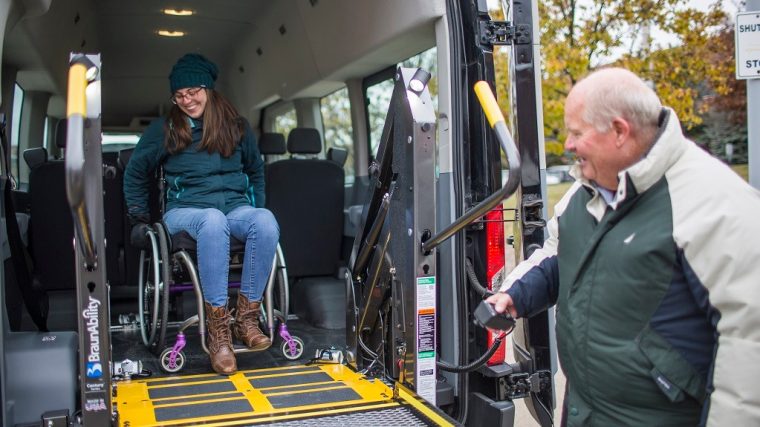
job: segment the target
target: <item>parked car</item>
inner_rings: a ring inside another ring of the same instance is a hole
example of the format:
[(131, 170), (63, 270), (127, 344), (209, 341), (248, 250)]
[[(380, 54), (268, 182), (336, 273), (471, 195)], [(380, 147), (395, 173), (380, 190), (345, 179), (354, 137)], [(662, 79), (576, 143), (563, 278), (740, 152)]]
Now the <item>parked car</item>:
[(559, 165), (547, 167), (546, 172), (546, 181), (547, 185), (551, 185), (558, 184), (564, 182), (569, 182), (575, 180), (569, 173), (571, 165)]

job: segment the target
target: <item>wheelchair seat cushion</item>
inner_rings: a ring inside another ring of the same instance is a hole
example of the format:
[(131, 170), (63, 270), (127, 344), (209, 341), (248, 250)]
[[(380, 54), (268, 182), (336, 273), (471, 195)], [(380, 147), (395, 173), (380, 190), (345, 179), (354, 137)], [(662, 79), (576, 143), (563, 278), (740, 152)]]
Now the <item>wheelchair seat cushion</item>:
[[(180, 250), (185, 250), (191, 252), (196, 252), (197, 246), (196, 240), (192, 238), (189, 233), (183, 230), (171, 236), (171, 244), (172, 252), (176, 252)], [(245, 252), (245, 242), (242, 242), (230, 235), (230, 253)]]

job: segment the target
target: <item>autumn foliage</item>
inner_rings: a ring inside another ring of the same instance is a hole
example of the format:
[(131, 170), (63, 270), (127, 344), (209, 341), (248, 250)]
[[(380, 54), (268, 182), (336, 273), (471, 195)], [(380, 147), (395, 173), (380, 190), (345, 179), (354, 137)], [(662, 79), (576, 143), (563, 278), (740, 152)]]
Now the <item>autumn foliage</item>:
[[(544, 128), (548, 155), (561, 154), (564, 137), (564, 101), (572, 85), (595, 68), (612, 65), (623, 66), (638, 74), (651, 83), (663, 102), (675, 110), (687, 132), (699, 132), (705, 125), (705, 119), (721, 112), (720, 117), (729, 117), (733, 124), (741, 124), (746, 120), (744, 113), (746, 102), (744, 82), (735, 80), (733, 25), (718, 1), (706, 10), (698, 10), (690, 6), (689, 0), (606, 0), (602, 1), (546, 0), (539, 3)], [(497, 75), (508, 75), (508, 50), (504, 50), (501, 55), (496, 55)], [(497, 83), (497, 90), (508, 96), (508, 90)], [(509, 104), (505, 101), (502, 106), (508, 109)]]

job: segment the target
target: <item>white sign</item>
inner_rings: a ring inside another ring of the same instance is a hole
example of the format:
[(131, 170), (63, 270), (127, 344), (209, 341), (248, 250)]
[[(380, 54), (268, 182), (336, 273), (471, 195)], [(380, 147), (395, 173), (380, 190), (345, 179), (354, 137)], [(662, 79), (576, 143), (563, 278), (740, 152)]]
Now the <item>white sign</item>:
[(737, 14), (735, 31), (736, 39), (736, 51), (735, 55), (736, 59), (736, 75), (737, 79), (743, 79), (760, 78), (760, 11), (744, 12)]

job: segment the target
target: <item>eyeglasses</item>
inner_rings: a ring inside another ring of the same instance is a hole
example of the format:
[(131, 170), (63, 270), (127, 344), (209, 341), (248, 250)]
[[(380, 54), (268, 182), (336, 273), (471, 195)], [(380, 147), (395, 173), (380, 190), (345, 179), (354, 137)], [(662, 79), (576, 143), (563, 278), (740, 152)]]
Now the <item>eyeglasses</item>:
[(201, 90), (206, 88), (202, 85), (201, 87), (191, 88), (187, 90), (184, 94), (178, 92), (172, 95), (170, 99), (172, 103), (177, 104), (186, 98), (191, 99), (195, 97)]

